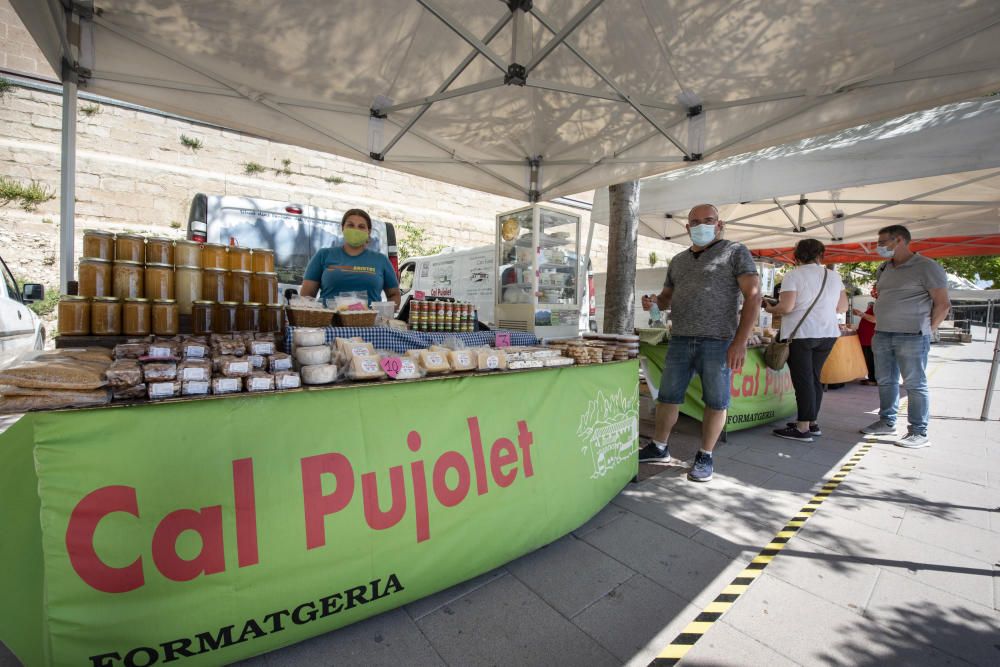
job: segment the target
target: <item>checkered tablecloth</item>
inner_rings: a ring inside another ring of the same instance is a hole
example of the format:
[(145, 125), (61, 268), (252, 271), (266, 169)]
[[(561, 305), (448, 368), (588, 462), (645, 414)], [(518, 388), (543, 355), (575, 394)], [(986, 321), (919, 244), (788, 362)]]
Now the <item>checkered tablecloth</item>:
[[(349, 338), (358, 337), (373, 344), (376, 349), (393, 351), (401, 354), (410, 349), (423, 349), (435, 344), (441, 344), (448, 338), (459, 338), (467, 347), (494, 346), (496, 331), (464, 333), (432, 333), (396, 330), (385, 327), (325, 327), (326, 343), (331, 344), (335, 338)], [(510, 331), (510, 341), (513, 346), (538, 345), (538, 340), (533, 334), (515, 331)], [(296, 327), (288, 326), (285, 338), (286, 352), (291, 353), (291, 343)]]

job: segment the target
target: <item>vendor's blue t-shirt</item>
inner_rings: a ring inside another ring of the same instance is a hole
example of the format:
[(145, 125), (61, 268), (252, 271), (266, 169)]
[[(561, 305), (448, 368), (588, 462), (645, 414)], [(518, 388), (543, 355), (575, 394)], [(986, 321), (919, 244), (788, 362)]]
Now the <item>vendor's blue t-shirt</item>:
[(380, 253), (367, 249), (360, 255), (352, 256), (345, 252), (342, 246), (323, 248), (310, 260), (304, 275), (305, 280), (320, 282), (320, 296), (324, 298), (332, 298), (343, 292), (367, 292), (369, 302), (381, 300), (381, 291), (398, 287), (398, 281), (391, 264), (386, 256)]

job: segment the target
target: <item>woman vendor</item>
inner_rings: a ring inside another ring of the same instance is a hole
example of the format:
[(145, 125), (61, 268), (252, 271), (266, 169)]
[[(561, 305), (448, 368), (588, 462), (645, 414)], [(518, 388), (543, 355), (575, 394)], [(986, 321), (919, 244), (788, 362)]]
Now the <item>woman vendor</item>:
[(306, 269), (300, 295), (312, 297), (319, 296), (330, 299), (343, 292), (365, 292), (369, 303), (381, 300), (382, 291), (399, 308), (401, 296), (397, 277), (387, 257), (380, 253), (367, 248), (371, 232), (371, 218), (365, 210), (351, 209), (344, 214), (342, 222), (344, 245), (322, 249), (313, 256)]

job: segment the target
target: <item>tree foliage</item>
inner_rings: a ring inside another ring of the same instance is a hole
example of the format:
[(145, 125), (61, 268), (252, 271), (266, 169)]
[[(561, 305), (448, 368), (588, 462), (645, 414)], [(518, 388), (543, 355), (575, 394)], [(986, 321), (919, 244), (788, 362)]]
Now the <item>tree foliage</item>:
[(403, 223), (396, 226), (397, 232), (397, 238), (398, 258), (400, 263), (411, 257), (416, 257), (433, 255), (441, 252), (446, 246), (439, 244), (432, 244), (428, 238), (427, 231), (411, 223)]
[[(978, 280), (992, 280), (994, 286), (1000, 286), (1000, 256), (970, 256), (961, 257), (940, 258), (936, 260), (947, 272), (973, 281)], [(846, 282), (850, 281), (855, 284), (870, 282), (874, 280), (876, 271), (882, 262), (859, 262), (861, 263), (842, 264), (838, 267)]]

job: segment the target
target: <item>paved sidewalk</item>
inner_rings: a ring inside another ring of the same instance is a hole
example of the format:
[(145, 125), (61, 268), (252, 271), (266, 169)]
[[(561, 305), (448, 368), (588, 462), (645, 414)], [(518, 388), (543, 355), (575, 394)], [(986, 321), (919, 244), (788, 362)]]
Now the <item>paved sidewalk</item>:
[[(642, 482), (631, 485), (590, 522), (557, 542), (479, 578), (362, 623), (241, 663), (245, 665), (610, 665), (647, 663), (712, 601), (861, 444), (857, 429), (875, 419), (878, 389), (854, 384), (826, 394), (821, 421), (824, 435), (811, 445), (771, 437), (769, 426), (736, 433), (717, 449), (716, 479), (706, 485), (687, 482), (684, 468), (642, 465)], [(879, 439), (844, 481), (750, 587), (684, 658), (683, 665), (1000, 665), (1000, 427), (997, 420), (978, 422), (993, 345), (980, 343), (932, 346), (929, 372), (932, 396), (931, 448), (912, 451)], [(672, 453), (690, 460), (697, 448), (697, 423), (684, 418), (672, 440)], [(0, 665), (13, 664), (0, 647)], [(992, 413), (1000, 418), (1000, 395)]]

